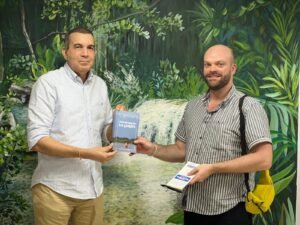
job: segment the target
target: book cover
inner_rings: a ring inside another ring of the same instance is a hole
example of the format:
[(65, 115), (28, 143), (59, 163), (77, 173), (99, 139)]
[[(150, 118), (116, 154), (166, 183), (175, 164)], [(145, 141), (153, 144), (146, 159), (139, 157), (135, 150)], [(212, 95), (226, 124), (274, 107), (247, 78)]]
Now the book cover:
[(113, 125), (113, 149), (120, 151), (123, 151), (132, 153), (136, 153), (136, 146), (133, 142), (137, 137), (138, 133), (139, 121), (139, 114), (134, 112), (120, 111), (116, 111), (114, 112)]
[(163, 184), (161, 185), (170, 189), (178, 192), (182, 192), (183, 190), (188, 184), (191, 180), (193, 176), (189, 176), (187, 175), (191, 170), (199, 165), (200, 164), (198, 164), (191, 162), (188, 161), (180, 171), (166, 184)]

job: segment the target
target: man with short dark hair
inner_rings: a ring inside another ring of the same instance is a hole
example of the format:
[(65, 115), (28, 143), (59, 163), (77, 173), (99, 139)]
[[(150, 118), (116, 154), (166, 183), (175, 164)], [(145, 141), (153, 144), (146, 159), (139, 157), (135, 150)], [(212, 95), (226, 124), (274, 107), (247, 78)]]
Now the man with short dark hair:
[(38, 152), (38, 163), (32, 178), (32, 191), (33, 205), (36, 225), (103, 225), (103, 180), (101, 164), (113, 158), (116, 154), (111, 145), (102, 148), (102, 142), (108, 142), (111, 138), (112, 111), (107, 92), (107, 87), (104, 81), (92, 72), (95, 56), (95, 40), (92, 32), (86, 28), (78, 27), (68, 32), (62, 53), (66, 61), (65, 66), (41, 76), (34, 85), (31, 95), (28, 112), (28, 123), (27, 128), (29, 149)]

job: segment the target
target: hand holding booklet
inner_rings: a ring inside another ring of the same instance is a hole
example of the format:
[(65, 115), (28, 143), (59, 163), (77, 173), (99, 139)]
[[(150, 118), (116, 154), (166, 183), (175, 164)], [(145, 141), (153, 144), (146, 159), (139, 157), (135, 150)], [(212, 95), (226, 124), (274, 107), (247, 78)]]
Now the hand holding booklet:
[(170, 189), (178, 192), (182, 192), (185, 187), (186, 187), (193, 177), (194, 176), (189, 176), (187, 175), (191, 170), (199, 165), (200, 164), (198, 164), (191, 162), (188, 161), (180, 171), (166, 184), (163, 184), (161, 185)]

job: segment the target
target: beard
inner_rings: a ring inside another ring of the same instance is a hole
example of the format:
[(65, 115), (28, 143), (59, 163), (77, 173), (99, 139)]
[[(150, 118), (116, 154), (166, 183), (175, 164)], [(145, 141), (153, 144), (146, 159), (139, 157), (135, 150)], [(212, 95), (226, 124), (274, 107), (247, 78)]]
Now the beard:
[[(206, 75), (205, 74), (204, 79), (207, 84), (209, 88), (209, 89), (214, 90), (219, 90), (226, 86), (230, 81), (231, 77), (230, 74), (220, 75), (222, 74), (215, 73), (211, 73)], [(220, 77), (220, 80), (217, 82), (213, 82), (209, 81), (208, 77), (210, 76), (213, 76)]]

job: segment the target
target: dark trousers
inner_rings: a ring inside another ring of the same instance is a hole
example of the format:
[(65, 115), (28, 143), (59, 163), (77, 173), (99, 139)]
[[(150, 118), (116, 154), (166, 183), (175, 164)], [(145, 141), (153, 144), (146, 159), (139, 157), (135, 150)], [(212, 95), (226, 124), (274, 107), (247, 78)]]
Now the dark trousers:
[(185, 211), (184, 212), (184, 225), (252, 225), (252, 214), (248, 213), (245, 209), (245, 204), (246, 203), (242, 202), (238, 204), (238, 205), (226, 212), (218, 215), (210, 215), (212, 216), (205, 215), (201, 215), (196, 213)]

